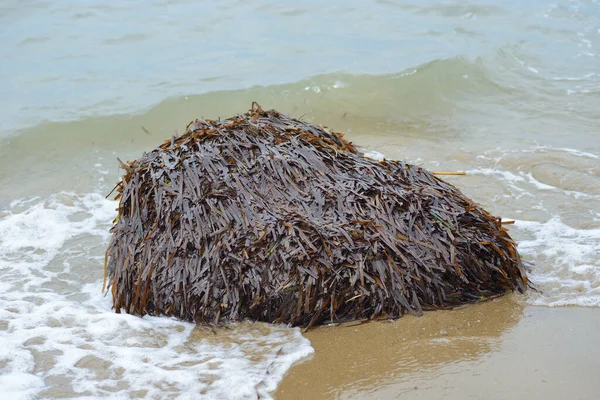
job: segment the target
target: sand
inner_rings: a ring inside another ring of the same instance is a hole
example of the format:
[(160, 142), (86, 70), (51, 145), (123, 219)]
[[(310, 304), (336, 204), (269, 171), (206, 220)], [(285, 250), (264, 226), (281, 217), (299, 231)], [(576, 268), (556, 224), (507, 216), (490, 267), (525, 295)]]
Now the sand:
[(305, 333), (316, 353), (290, 370), (274, 395), (276, 400), (295, 399), (393, 399), (397, 398), (408, 399), (600, 399), (600, 308), (552, 308), (527, 306), (523, 296), (511, 295), (496, 300), (449, 311), (428, 312), (423, 318), (407, 316), (393, 322), (385, 321), (318, 328)]

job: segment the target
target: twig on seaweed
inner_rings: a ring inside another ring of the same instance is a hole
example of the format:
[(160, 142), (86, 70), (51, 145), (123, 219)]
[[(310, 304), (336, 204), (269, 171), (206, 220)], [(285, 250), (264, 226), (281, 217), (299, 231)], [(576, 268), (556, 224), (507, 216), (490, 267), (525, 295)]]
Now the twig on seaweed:
[(121, 182), (118, 182), (113, 188), (105, 197), (106, 200), (121, 184)]
[(508, 225), (515, 224), (516, 221), (511, 219), (501, 219), (501, 224), (504, 225)]
[(108, 267), (107, 269), (108, 261), (108, 252), (105, 253), (104, 269), (104, 273), (102, 289), (102, 293), (104, 293), (106, 288), (106, 284), (108, 276)]
[(466, 175), (466, 172), (464, 171), (438, 171), (434, 172), (431, 172), (435, 175)]

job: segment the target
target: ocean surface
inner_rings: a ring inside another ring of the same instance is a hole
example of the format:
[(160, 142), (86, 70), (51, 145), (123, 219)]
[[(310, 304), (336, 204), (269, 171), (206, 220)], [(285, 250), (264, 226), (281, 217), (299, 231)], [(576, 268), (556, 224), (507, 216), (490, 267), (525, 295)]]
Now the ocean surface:
[(529, 275), (541, 292), (530, 292), (518, 299), (526, 305), (600, 307), (600, 2), (591, 0), (519, 1), (274, 1), (57, 1), (3, 0), (0, 5), (0, 394), (7, 399), (62, 398), (268, 398), (291, 365), (314, 351), (298, 329), (242, 322), (227, 329), (211, 330), (165, 318), (140, 318), (112, 313), (110, 295), (102, 295), (103, 259), (117, 203), (105, 197), (120, 177), (117, 159), (132, 160), (183, 130), (191, 119), (226, 117), (249, 110), (252, 101), (339, 131), (369, 152), (415, 163), (431, 170), (467, 171), (468, 176), (447, 178), (494, 215), (517, 220), (510, 230), (524, 259), (534, 263)]

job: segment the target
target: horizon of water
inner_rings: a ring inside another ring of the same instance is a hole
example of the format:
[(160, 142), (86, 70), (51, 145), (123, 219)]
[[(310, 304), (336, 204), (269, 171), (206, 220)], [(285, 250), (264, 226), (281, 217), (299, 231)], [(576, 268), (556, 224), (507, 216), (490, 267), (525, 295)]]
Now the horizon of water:
[(370, 153), (415, 163), (431, 170), (466, 170), (468, 176), (447, 178), (494, 215), (518, 220), (509, 229), (523, 257), (534, 264), (530, 276), (542, 293), (530, 292), (521, 298), (528, 305), (600, 307), (600, 3), (596, 1), (517, 2), (373, 1), (290, 2), (286, 1), (219, 2), (165, 1), (110, 3), (96, 0), (53, 2), (7, 0), (0, 5), (0, 307), (0, 390), (13, 398), (102, 397), (195, 398), (268, 397), (294, 362), (313, 352), (297, 328), (246, 323), (209, 333), (192, 325), (164, 318), (138, 318), (112, 313), (110, 296), (100, 294), (104, 251), (117, 202), (105, 198), (121, 175), (116, 158), (132, 160), (183, 130), (191, 119), (226, 117), (248, 110), (252, 101), (340, 132)]

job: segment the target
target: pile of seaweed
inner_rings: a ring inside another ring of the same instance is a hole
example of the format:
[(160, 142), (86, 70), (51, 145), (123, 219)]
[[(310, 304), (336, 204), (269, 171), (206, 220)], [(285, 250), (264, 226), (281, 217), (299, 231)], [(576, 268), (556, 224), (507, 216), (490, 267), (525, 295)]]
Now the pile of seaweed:
[(214, 323), (247, 319), (307, 326), (356, 319), (396, 318), (408, 313), (421, 315), (423, 310), (446, 308), (490, 298), (515, 290), (523, 291), (529, 285), (515, 244), (499, 221), (455, 188), (424, 169), (401, 161), (376, 161), (366, 157), (340, 134), (284, 115), (274, 110), (264, 111), (254, 102), (249, 113), (218, 121), (197, 119), (188, 125), (185, 135), (172, 139), (133, 162), (122, 165), (126, 172), (116, 187), (120, 203), (106, 256), (105, 275), (112, 290), (114, 310), (140, 315), (167, 315), (190, 321)]

